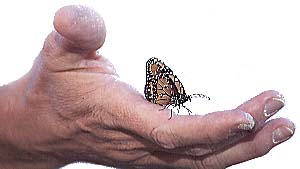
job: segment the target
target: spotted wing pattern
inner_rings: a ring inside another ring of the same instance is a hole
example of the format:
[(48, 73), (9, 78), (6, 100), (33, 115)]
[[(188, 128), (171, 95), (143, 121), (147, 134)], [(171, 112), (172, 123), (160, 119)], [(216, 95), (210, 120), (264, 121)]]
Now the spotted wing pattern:
[[(187, 95), (182, 84), (175, 74), (173, 74), (173, 71), (160, 60), (153, 57), (148, 60), (146, 64), (146, 83), (144, 92), (145, 94), (145, 98), (149, 101), (155, 104), (158, 104), (166, 108), (170, 106), (176, 107), (177, 105), (180, 109), (180, 105), (181, 106), (188, 110), (189, 114), (191, 111), (182, 104), (187, 101), (191, 101), (191, 97), (197, 97), (210, 98), (205, 95), (201, 94), (197, 94)], [(172, 112), (171, 115), (172, 117)]]
[(151, 58), (147, 61), (146, 66), (146, 76), (145, 95), (146, 99), (151, 102), (162, 106), (166, 106), (173, 103), (171, 98), (175, 96), (176, 95), (181, 94), (185, 95), (185, 92), (181, 82), (180, 81), (173, 73), (173, 71), (160, 60), (156, 58)]

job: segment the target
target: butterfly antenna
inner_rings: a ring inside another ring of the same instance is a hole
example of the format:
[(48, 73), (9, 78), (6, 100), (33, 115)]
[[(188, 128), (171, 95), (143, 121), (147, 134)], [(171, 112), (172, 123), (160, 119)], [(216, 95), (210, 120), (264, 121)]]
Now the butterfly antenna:
[(210, 100), (210, 97), (203, 94), (194, 94), (190, 95), (191, 97), (192, 98), (204, 98), (208, 100)]

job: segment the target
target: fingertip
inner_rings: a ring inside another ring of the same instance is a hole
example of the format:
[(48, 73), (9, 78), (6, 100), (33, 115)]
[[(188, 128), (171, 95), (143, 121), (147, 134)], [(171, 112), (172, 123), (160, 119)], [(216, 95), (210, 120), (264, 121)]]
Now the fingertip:
[(222, 159), (226, 159), (224, 165), (229, 166), (259, 157), (263, 156), (276, 146), (288, 140), (293, 136), (295, 131), (295, 127), (294, 123), (287, 119), (283, 118), (274, 119), (269, 121), (263, 128), (255, 133), (246, 137), (241, 141), (218, 155), (218, 158)]
[(244, 117), (242, 120), (242, 123), (238, 124), (238, 129), (247, 131), (251, 131), (254, 127), (255, 125), (255, 121), (252, 115), (246, 112), (242, 112)]
[(86, 6), (76, 5), (66, 6), (61, 8), (56, 12), (53, 23), (56, 30), (62, 37), (66, 39), (66, 41), (62, 41), (67, 48), (78, 48), (85, 51), (91, 51), (96, 50), (102, 46), (105, 40), (106, 31), (104, 22), (101, 16), (97, 12), (90, 8)]
[(247, 112), (249, 112), (256, 120), (258, 124), (257, 127), (259, 128), (263, 126), (261, 125), (264, 125), (266, 120), (278, 112), (285, 105), (285, 101), (284, 96), (277, 91), (273, 90), (269, 90), (263, 92), (247, 101), (236, 108), (238, 109)]
[(274, 127), (272, 134), (272, 140), (275, 145), (276, 145), (283, 142), (287, 140), (293, 136), (295, 131), (295, 124), (291, 121), (287, 119), (281, 118), (280, 118), (276, 120), (279, 121), (281, 121), (282, 124), (278, 125), (279, 126)]

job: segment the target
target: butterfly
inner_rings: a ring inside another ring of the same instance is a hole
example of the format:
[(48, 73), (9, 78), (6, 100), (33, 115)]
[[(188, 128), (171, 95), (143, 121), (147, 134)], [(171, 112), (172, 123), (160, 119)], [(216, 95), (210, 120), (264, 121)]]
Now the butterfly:
[[(199, 97), (202, 98), (210, 99), (209, 97), (203, 94), (195, 94), (187, 95), (184, 88), (182, 84), (176, 75), (174, 75), (173, 71), (160, 60), (152, 56), (146, 63), (146, 84), (144, 90), (145, 98), (152, 103), (160, 105), (164, 107), (162, 110), (171, 106), (174, 108), (178, 106), (177, 111), (179, 114), (180, 105), (188, 111), (189, 115), (192, 113), (190, 109), (183, 105), (185, 102), (189, 101), (193, 98)], [(171, 119), (173, 112), (171, 108), (171, 114), (169, 119)]]

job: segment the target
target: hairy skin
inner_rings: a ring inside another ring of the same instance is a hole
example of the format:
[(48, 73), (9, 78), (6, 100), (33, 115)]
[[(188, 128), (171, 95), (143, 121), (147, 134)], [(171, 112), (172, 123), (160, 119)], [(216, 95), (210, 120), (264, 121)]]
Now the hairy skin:
[(170, 168), (220, 169), (264, 155), (275, 146), (287, 140), (293, 135), (295, 128), (292, 122), (283, 118), (266, 121), (271, 115), (265, 116), (266, 112), (274, 114), (283, 106), (283, 97), (276, 91), (266, 91), (235, 108), (231, 110), (215, 112), (202, 116), (175, 116), (169, 121), (169, 110), (158, 111), (162, 108), (145, 100), (143, 96), (129, 85), (119, 80), (113, 65), (107, 59), (96, 52), (104, 43), (106, 30), (102, 18), (90, 8), (82, 6), (68, 6), (60, 9), (56, 14), (54, 20), (55, 29), (47, 38), (44, 45), (31, 70), (25, 76), (18, 80), (0, 88), (0, 146), (0, 169), (13, 168), (28, 168), (35, 169), (58, 168), (74, 162), (81, 161), (123, 168), (147, 168), (151, 169)]

